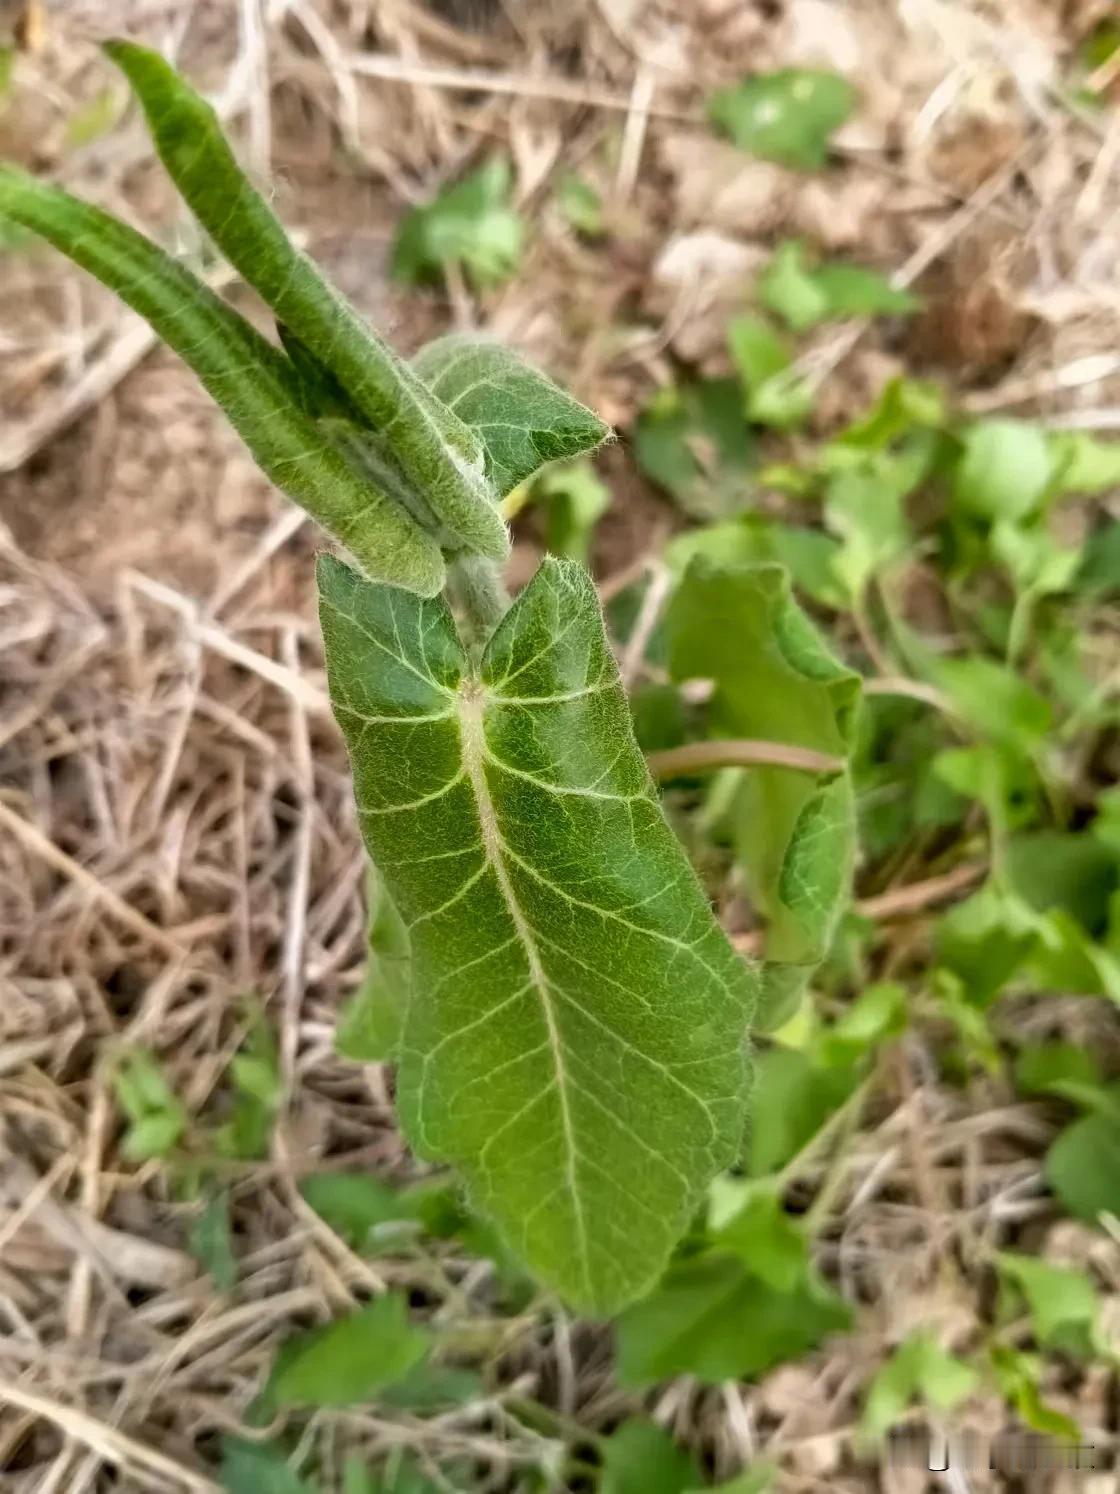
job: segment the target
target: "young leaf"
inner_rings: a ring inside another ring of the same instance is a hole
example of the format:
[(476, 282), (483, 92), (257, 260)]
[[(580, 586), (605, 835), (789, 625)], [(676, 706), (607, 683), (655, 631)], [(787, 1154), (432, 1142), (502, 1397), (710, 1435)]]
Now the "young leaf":
[(431, 1344), (431, 1335), (411, 1325), (404, 1296), (387, 1292), (360, 1310), (289, 1339), (281, 1349), (264, 1394), (267, 1403), (274, 1406), (344, 1406), (370, 1399), (376, 1391), (405, 1376), (428, 1354)]
[(698, 1469), (690, 1456), (676, 1445), (669, 1433), (654, 1423), (640, 1418), (631, 1418), (613, 1432), (604, 1447), (602, 1476), (599, 1485), (600, 1494), (683, 1494), (699, 1481)]
[(1091, 1282), (1083, 1272), (1053, 1265), (1029, 1256), (1003, 1252), (997, 1256), (997, 1265), (1003, 1278), (1014, 1283), (1025, 1298), (1031, 1316), (1033, 1332), (1040, 1347), (1052, 1347), (1078, 1353), (1089, 1352), (1099, 1309), (1097, 1293)]
[(746, 414), (756, 423), (782, 430), (795, 428), (803, 423), (813, 406), (814, 394), (810, 383), (796, 372), (791, 355), (783, 340), (760, 318), (749, 316), (735, 317), (728, 327), (727, 336), (729, 351), (746, 391)]
[(550, 553), (586, 564), (595, 527), (610, 505), (611, 491), (599, 478), (589, 460), (585, 458), (552, 469), (542, 474), (535, 486), (535, 494), (539, 494), (546, 506), (546, 544)]
[(367, 931), (367, 965), (362, 985), (341, 1010), (335, 1036), (336, 1049), (344, 1056), (362, 1062), (379, 1062), (391, 1060), (397, 1051), (411, 984), (411, 953), (408, 932), (381, 879), (372, 864), (367, 869), (368, 926)]
[(441, 402), (477, 434), (483, 444), (487, 476), (499, 497), (504, 497), (548, 462), (572, 458), (597, 447), (611, 434), (608, 427), (590, 410), (575, 400), (545, 375), (501, 345), (465, 335), (451, 334), (426, 345), (413, 361), (413, 369)]
[(571, 171), (567, 171), (562, 174), (557, 187), (557, 200), (565, 216), (576, 231), (591, 239), (600, 238), (605, 231), (605, 217), (602, 199), (599, 193), (588, 181)]
[(865, 267), (837, 262), (814, 266), (807, 264), (805, 247), (799, 241), (786, 241), (777, 248), (773, 259), (760, 279), (759, 290), (763, 304), (783, 319), (794, 332), (801, 332), (831, 318), (911, 313), (919, 308), (919, 301), (906, 291), (897, 289), (881, 273)]
[(420, 1231), (440, 1223), (439, 1216), (448, 1191), (443, 1184), (420, 1183), (409, 1187), (395, 1188), (370, 1175), (335, 1172), (311, 1175), (301, 1180), (300, 1191), (306, 1201), (336, 1233), (355, 1249), (362, 1250), (385, 1248), (414, 1239)]
[(394, 277), (409, 284), (442, 277), (448, 265), (460, 265), (477, 285), (483, 288), (500, 283), (514, 274), (520, 258), (524, 235), (523, 221), (510, 202), (512, 180), (509, 160), (496, 156), (461, 181), (444, 189), (430, 203), (411, 209), (399, 226), (393, 249), (392, 269)]
[(674, 1265), (654, 1293), (624, 1311), (618, 1322), (618, 1374), (623, 1385), (638, 1386), (686, 1373), (710, 1383), (757, 1376), (773, 1365), (803, 1355), (830, 1333), (844, 1331), (852, 1317), (848, 1306), (809, 1270), (790, 1292), (778, 1292), (733, 1255), (713, 1252)]
[(238, 1274), (237, 1260), (233, 1250), (230, 1222), (230, 1208), (228, 1191), (221, 1189), (212, 1192), (206, 1200), (201, 1213), (192, 1225), (189, 1238), (190, 1250), (211, 1277), (218, 1291), (229, 1291), (236, 1285)]
[[(852, 749), (860, 686), (858, 676), (836, 661), (793, 598), (787, 573), (775, 565), (720, 567), (699, 557), (692, 562), (670, 604), (668, 626), (671, 674), (677, 679), (713, 679), (717, 687), (710, 706), (713, 724), (723, 734), (797, 744), (846, 759)], [(824, 955), (847, 895), (854, 854), (855, 825), (850, 773), (816, 777), (791, 768), (767, 767), (745, 773), (736, 812), (738, 846), (754, 897), (769, 921), (761, 1022), (776, 1025), (812, 969)]]
[(851, 84), (836, 74), (815, 70), (791, 68), (745, 79), (735, 87), (717, 91), (708, 101), (709, 116), (742, 150), (802, 169), (818, 169), (826, 163), (829, 137), (853, 112), (857, 95)]
[(369, 583), (326, 556), (320, 561), (321, 612), (332, 701), (351, 753), (361, 821), (368, 849), (410, 931), (414, 980), (401, 1049), (398, 1097), (405, 1131), (424, 1154), (461, 1168), (477, 1208), (492, 1217), (536, 1275), (587, 1311), (610, 1311), (636, 1295), (658, 1274), (709, 1178), (737, 1152), (745, 1097), (744, 1034), (755, 983), (718, 928), (693, 873), (662, 815), (636, 744), (593, 587), (579, 566), (547, 558), (490, 639), (477, 670), (469, 666), (446, 605)]
[(188, 205), (225, 255), (316, 360), (333, 374), (391, 464), (455, 539), (465, 547), (499, 560), (508, 553), (508, 537), (485, 473), (480, 439), (434, 397), (419, 377), (380, 340), (346, 300), (324, 280), (309, 258), (296, 250), (275, 215), (238, 166), (213, 110), (160, 55), (126, 41), (108, 42), (106, 52), (125, 72), (145, 112), (160, 158)]
[(1102, 1212), (1120, 1216), (1120, 1093), (1114, 1093), (1117, 1108), (1087, 1115), (1066, 1128), (1051, 1146), (1046, 1156), (1045, 1173), (1048, 1183), (1070, 1214), (1091, 1224), (1099, 1223)]
[(369, 575), (431, 596), (443, 585), (444, 568), (438, 545), (371, 480), (356, 469), (301, 407), (298, 386), (286, 359), (202, 282), (146, 238), (92, 206), (0, 164), (0, 211), (42, 236), (120, 296), (123, 301), (148, 320), (163, 340), (189, 365), (229, 419), (266, 475), (346, 547)]

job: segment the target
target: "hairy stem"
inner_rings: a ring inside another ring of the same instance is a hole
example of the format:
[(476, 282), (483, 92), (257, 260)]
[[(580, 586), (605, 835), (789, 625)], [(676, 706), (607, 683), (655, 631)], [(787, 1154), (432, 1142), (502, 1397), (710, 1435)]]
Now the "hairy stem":
[(449, 568), (448, 589), (461, 617), (465, 639), (473, 647), (480, 650), (510, 606), (511, 600), (502, 580), (499, 568), (495, 562), (476, 554), (464, 554), (452, 562)]

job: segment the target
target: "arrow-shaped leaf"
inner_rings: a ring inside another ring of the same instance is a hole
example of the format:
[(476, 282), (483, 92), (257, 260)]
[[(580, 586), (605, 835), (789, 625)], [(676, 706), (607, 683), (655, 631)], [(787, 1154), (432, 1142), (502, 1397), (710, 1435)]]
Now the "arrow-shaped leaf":
[[(671, 670), (677, 679), (700, 677), (716, 681), (711, 711), (716, 727), (730, 735), (790, 743), (846, 758), (851, 751), (860, 678), (836, 660), (794, 599), (787, 572), (776, 565), (717, 565), (699, 556), (692, 561), (669, 609), (668, 624)], [(761, 1018), (768, 1026), (779, 1022), (824, 954), (847, 895), (855, 846), (853, 797), (849, 773), (817, 778), (786, 767), (764, 767), (747, 771), (738, 799), (737, 834), (740, 851), (755, 899), (769, 921)]]
[(462, 1169), (477, 1207), (490, 1214), (535, 1273), (580, 1308), (607, 1313), (640, 1294), (658, 1276), (709, 1178), (737, 1155), (746, 1091), (745, 1033), (755, 980), (731, 951), (660, 808), (630, 727), (627, 706), (589, 576), (573, 563), (547, 559), (497, 628), (476, 670), (469, 665), (446, 605), (368, 582), (326, 556), (320, 563), (321, 612), (332, 700), (349, 745), (365, 842), (410, 933), (414, 977), (401, 1050), (398, 1094), (404, 1128), (420, 1151)]
[(123, 301), (148, 320), (163, 340), (190, 366), (230, 420), (266, 475), (348, 548), (368, 574), (431, 596), (443, 584), (443, 563), (436, 541), (420, 531), (404, 511), (350, 464), (302, 407), (293, 369), (285, 357), (199, 279), (144, 236), (96, 208), (8, 166), (0, 165), (0, 212), (36, 232), (119, 295)]
[(295, 248), (274, 213), (240, 169), (212, 109), (160, 55), (128, 42), (114, 41), (105, 50), (126, 74), (144, 109), (160, 157), (189, 207), (226, 257), (318, 361), (333, 374), (414, 492), (419, 493), (459, 544), (499, 560), (508, 552), (508, 536), (485, 472), (481, 442), (374, 333), (356, 311), (320, 274), (310, 259)]
[(549, 462), (570, 458), (597, 447), (610, 435), (609, 429), (597, 416), (524, 360), (499, 344), (454, 333), (425, 346), (413, 361), (413, 368), (440, 400), (480, 436), (485, 447), (486, 471), (501, 498)]

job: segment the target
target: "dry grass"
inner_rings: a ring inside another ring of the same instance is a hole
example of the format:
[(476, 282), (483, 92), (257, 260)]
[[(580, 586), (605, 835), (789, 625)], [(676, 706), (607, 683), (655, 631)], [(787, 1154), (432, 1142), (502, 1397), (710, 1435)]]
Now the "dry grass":
[[(331, 1468), (351, 1449), (465, 1453), (492, 1490), (516, 1489), (521, 1467), (551, 1468), (571, 1425), (606, 1428), (631, 1404), (612, 1384), (606, 1334), (537, 1301), (514, 1319), (496, 1316), (491, 1269), (454, 1251), (361, 1261), (304, 1206), (295, 1185), (306, 1171), (354, 1167), (405, 1177), (413, 1168), (394, 1127), (389, 1074), (332, 1055), (333, 1016), (363, 965), (362, 866), (343, 748), (328, 714), (310, 580), (314, 535), (268, 489), (193, 383), (116, 304), (48, 255), (5, 256), (0, 308), (0, 1067), (0, 1468), (11, 1491), (212, 1490), (216, 1436), (238, 1425), (283, 1337), (392, 1281), (476, 1346), (487, 1369), (488, 1395), (436, 1419), (324, 1412), (310, 1428)], [(258, 171), (277, 173), (283, 207), (347, 291), (408, 349), (448, 319), (484, 322), (549, 366), (615, 421), (624, 421), (678, 355), (719, 368), (725, 322), (775, 235), (797, 233), (894, 269), (924, 287), (935, 308), (914, 347), (892, 347), (864, 326), (822, 332), (807, 351), (826, 424), (840, 420), (913, 356), (936, 360), (970, 409), (1037, 412), (1090, 427), (1120, 424), (1118, 131), (1061, 107), (1056, 94), (1078, 7), (930, 0), (728, 5), (724, 0), (600, 0), (583, 4), (322, 0), (201, 0), (193, 9), (135, 0), (116, 19), (179, 58), (218, 98)], [(1088, 1248), (1070, 1223), (1053, 1227), (1038, 1168), (1051, 1121), (984, 1078), (954, 1092), (938, 1082), (925, 1037), (914, 1035), (797, 1174), (807, 1199), (826, 1190), (821, 1262), (865, 1308), (858, 1335), (750, 1386), (669, 1385), (650, 1409), (726, 1474), (763, 1449), (791, 1491), (879, 1487), (852, 1453), (860, 1387), (887, 1348), (920, 1320), (963, 1349), (976, 1337), (988, 1251), (1012, 1232), (1051, 1253)], [(190, 1214), (159, 1167), (125, 1164), (106, 1074), (114, 1051), (133, 1041), (157, 1051), (194, 1112), (210, 1102), (243, 1032), (244, 994), (263, 999), (279, 1027), (288, 1094), (269, 1161), (230, 1170), (242, 1281), (220, 1296), (183, 1248)], [(66, 131), (78, 105), (120, 90), (87, 41), (106, 27), (101, 5), (48, 11), (39, 49), (19, 57), (13, 99), (0, 119), (0, 155), (15, 155), (117, 208), (185, 235), (132, 115), (81, 146)], [(459, 286), (448, 303), (398, 296), (383, 273), (388, 236), (399, 209), (498, 145), (513, 154), (522, 204), (539, 224), (522, 276), (481, 305)], [(696, 125), (702, 92), (747, 70), (803, 59), (857, 72), (867, 98), (837, 171), (809, 181), (735, 153)], [(930, 904), (960, 890), (918, 865), (904, 881), (935, 880), (931, 892), (878, 888), (886, 970), (920, 964)], [(549, 173), (576, 164), (601, 188), (617, 232), (602, 253), (575, 243), (548, 202)], [(604, 525), (600, 573), (625, 574), (647, 542), (652, 499), (641, 495)], [(1117, 1440), (1105, 1381), (1048, 1387), (1102, 1449)], [(530, 1395), (554, 1409), (555, 1423), (535, 1432), (510, 1409)], [(1102, 1276), (1120, 1294), (1118, 1254), (1097, 1248)], [(987, 1431), (1003, 1416), (995, 1401), (974, 1407)]]

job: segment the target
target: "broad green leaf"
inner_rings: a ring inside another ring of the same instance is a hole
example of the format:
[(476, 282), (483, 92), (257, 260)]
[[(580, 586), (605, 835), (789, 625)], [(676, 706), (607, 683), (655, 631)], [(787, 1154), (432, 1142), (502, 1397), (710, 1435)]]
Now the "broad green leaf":
[[(670, 604), (667, 622), (671, 672), (676, 679), (701, 678), (715, 681), (710, 717), (719, 734), (794, 744), (846, 759), (852, 749), (860, 686), (858, 676), (837, 661), (792, 596), (788, 575), (778, 566), (717, 566), (699, 557), (692, 562)], [(766, 767), (745, 772), (736, 810), (737, 843), (753, 897), (768, 921), (762, 1022), (771, 1027), (781, 1020), (814, 966), (823, 958), (848, 894), (854, 855), (855, 820), (850, 773), (817, 776), (790, 768)]]
[(464, 1404), (485, 1395), (485, 1386), (480, 1376), (472, 1371), (445, 1366), (422, 1360), (401, 1378), (378, 1393), (378, 1403), (418, 1415), (431, 1414)]
[(1039, 1381), (1044, 1369), (1044, 1362), (1040, 1356), (1018, 1351), (1004, 1345), (996, 1345), (992, 1348), (990, 1357), (995, 1379), (1002, 1393), (1013, 1406), (1021, 1422), (1032, 1430), (1065, 1443), (1079, 1443), (1081, 1435), (1077, 1423), (1042, 1400)]
[(611, 498), (610, 490), (598, 477), (590, 461), (585, 458), (543, 472), (534, 486), (534, 494), (542, 498), (546, 507), (546, 546), (550, 553), (586, 564), (595, 527), (610, 506)]
[(503, 497), (549, 462), (568, 459), (597, 448), (610, 434), (609, 429), (591, 410), (582, 405), (542, 373), (500, 344), (461, 334), (451, 334), (426, 345), (413, 361), (413, 370), (448, 409), (480, 438), (484, 450), (486, 473), (498, 496)]
[(1083, 562), (1077, 577), (1077, 585), (1086, 591), (1113, 592), (1120, 591), (1120, 520), (1102, 525), (1090, 536), (1084, 547)]
[(362, 984), (341, 1011), (336, 1032), (336, 1048), (344, 1056), (362, 1062), (378, 1062), (390, 1060), (396, 1056), (411, 984), (411, 954), (408, 932), (383, 883), (372, 866), (367, 869), (367, 965)]
[(315, 1494), (314, 1486), (298, 1477), (290, 1467), (282, 1450), (272, 1444), (252, 1442), (227, 1436), (222, 1443), (222, 1458), (219, 1474), (222, 1488), (229, 1494)]
[(400, 474), (408, 490), (463, 547), (503, 560), (508, 550), (508, 536), (486, 475), (480, 439), (437, 399), (418, 376), (381, 341), (347, 301), (324, 280), (309, 258), (294, 247), (278, 219), (238, 166), (213, 110), (160, 55), (126, 41), (107, 43), (106, 52), (125, 72), (143, 107), (159, 156), (190, 208), (228, 260), (260, 294), (279, 320), (336, 379), (362, 417), (382, 459)]
[(289, 1339), (280, 1351), (264, 1394), (266, 1402), (274, 1406), (345, 1406), (372, 1399), (377, 1391), (404, 1377), (429, 1353), (431, 1336), (410, 1323), (406, 1297), (387, 1292), (362, 1309)]
[(995, 1257), (1001, 1276), (1015, 1284), (1025, 1299), (1031, 1318), (1034, 1335), (1040, 1347), (1051, 1347), (1081, 1353), (1089, 1351), (1099, 1308), (1097, 1293), (1089, 1278), (1082, 1272), (1054, 1265), (1030, 1256), (1002, 1252)]
[(833, 562), (833, 569), (853, 601), (859, 604), (870, 580), (912, 549), (913, 537), (902, 506), (907, 484), (897, 480), (897, 475), (870, 462), (853, 470), (838, 472), (829, 482), (825, 500), (826, 524), (843, 542)]
[(808, 1248), (804, 1234), (783, 1207), (779, 1196), (771, 1185), (748, 1185), (748, 1196), (744, 1206), (711, 1235), (713, 1246), (736, 1255), (751, 1273), (778, 1292), (789, 1292), (805, 1277), (808, 1267)]
[(635, 455), (642, 471), (674, 498), (684, 512), (695, 518), (709, 519), (741, 508), (747, 488), (747, 476), (753, 462), (755, 444), (744, 414), (741, 392), (735, 378), (710, 378), (681, 383), (660, 389), (639, 414), (633, 433)]
[(397, 1098), (405, 1131), (419, 1151), (461, 1169), (473, 1199), (539, 1277), (586, 1311), (610, 1311), (655, 1280), (711, 1176), (734, 1157), (741, 1134), (746, 1082), (744, 1040), (755, 978), (731, 951), (661, 810), (636, 745), (591, 579), (573, 563), (547, 559), (497, 628), (476, 668), (468, 663), (446, 604), (367, 583), (326, 556), (320, 562), (321, 610), (332, 702), (349, 745), (365, 842), (411, 935), (414, 981), (401, 1048)]
[(421, 1231), (439, 1235), (450, 1233), (462, 1220), (462, 1211), (456, 1207), (447, 1184), (436, 1179), (395, 1188), (368, 1174), (330, 1172), (306, 1176), (299, 1185), (302, 1196), (336, 1233), (355, 1249), (378, 1251), (413, 1241)]
[(687, 1494), (767, 1494), (774, 1484), (777, 1477), (777, 1468), (772, 1463), (756, 1462), (747, 1470), (728, 1481), (715, 1486), (710, 1486), (707, 1491), (698, 1488), (689, 1490)]
[(300, 406), (299, 389), (288, 360), (202, 282), (146, 238), (92, 206), (0, 164), (0, 212), (36, 232), (119, 295), (124, 302), (149, 321), (161, 338), (186, 362), (229, 419), (266, 475), (344, 545), (368, 574), (431, 596), (443, 585), (444, 569), (438, 545), (372, 481), (352, 464)]
[(1040, 744), (1051, 730), (1053, 714), (1049, 703), (1018, 672), (978, 653), (939, 661), (934, 672), (935, 682), (946, 692), (960, 718), (975, 731), (1024, 752)]
[(882, 273), (865, 266), (840, 262), (825, 262), (814, 271), (814, 282), (825, 298), (829, 316), (836, 318), (883, 315), (909, 315), (920, 309), (921, 301), (909, 291), (897, 287)]
[(803, 1355), (829, 1334), (845, 1330), (851, 1320), (850, 1308), (810, 1272), (790, 1291), (782, 1293), (753, 1273), (732, 1254), (710, 1253), (674, 1265), (656, 1291), (623, 1312), (617, 1324), (618, 1376), (625, 1386), (638, 1386), (686, 1373), (710, 1383), (757, 1376), (775, 1364)]
[[(1120, 1217), (1120, 1114), (1109, 1109), (1083, 1117), (1066, 1128), (1052, 1144), (1046, 1156), (1045, 1173), (1048, 1183), (1069, 1213), (1091, 1224), (1099, 1224), (1101, 1214), (1106, 1212)], [(1120, 1109), (1120, 1091), (1113, 1090), (1115, 1102)]]
[(1017, 1056), (1015, 1064), (1015, 1082), (1021, 1092), (1032, 1095), (1041, 1094), (1055, 1095), (1091, 1110), (1107, 1106), (1108, 1098), (1103, 1086), (1103, 1077), (1098, 1056), (1088, 1049), (1068, 1042), (1054, 1041), (1022, 1048)]
[(599, 1485), (600, 1494), (683, 1494), (699, 1480), (698, 1470), (690, 1455), (678, 1447), (669, 1433), (651, 1421), (633, 1417), (616, 1429), (604, 1444), (602, 1473)]
[(400, 224), (393, 247), (392, 270), (395, 277), (409, 284), (442, 277), (449, 265), (461, 266), (478, 286), (486, 288), (509, 278), (517, 269), (524, 241), (524, 222), (511, 203), (512, 175), (509, 160), (496, 156), (457, 183), (445, 188), (429, 203), (411, 209)]
[(805, 331), (827, 319), (829, 312), (828, 300), (806, 263), (805, 248), (800, 242), (790, 240), (779, 245), (771, 261), (759, 279), (758, 291), (761, 302), (795, 332)]
[(662, 554), (665, 561), (677, 577), (684, 574), (693, 556), (702, 555), (713, 563), (726, 565), (778, 563), (788, 570), (796, 587), (814, 600), (833, 608), (846, 607), (848, 596), (835, 575), (834, 563), (841, 549), (838, 541), (819, 529), (780, 523), (755, 513), (745, 513), (725, 522), (687, 530), (670, 540)]
[(1053, 460), (1045, 433), (1040, 427), (1025, 422), (1008, 419), (992, 419), (977, 422), (965, 432), (963, 449), (954, 480), (954, 501), (959, 511), (988, 520), (1024, 518), (1039, 507), (1049, 485), (1053, 471)]
[(1054, 432), (1050, 439), (1052, 461), (1059, 493), (1095, 494), (1104, 493), (1120, 486), (1120, 441), (1102, 441), (1085, 432)]
[(743, 150), (794, 167), (811, 170), (825, 166), (830, 136), (850, 117), (856, 102), (856, 91), (849, 82), (832, 72), (790, 68), (745, 79), (734, 87), (717, 91), (708, 99), (708, 116)]

